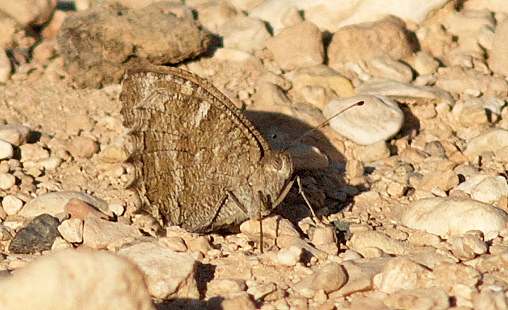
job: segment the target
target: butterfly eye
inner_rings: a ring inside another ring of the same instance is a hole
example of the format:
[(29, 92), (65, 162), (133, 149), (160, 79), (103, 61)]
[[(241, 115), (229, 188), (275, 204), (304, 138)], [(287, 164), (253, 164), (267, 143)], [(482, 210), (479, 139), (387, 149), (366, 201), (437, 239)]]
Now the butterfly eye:
[(276, 138), (277, 140), (277, 134), (273, 134), (272, 133), (271, 138), (275, 140)]

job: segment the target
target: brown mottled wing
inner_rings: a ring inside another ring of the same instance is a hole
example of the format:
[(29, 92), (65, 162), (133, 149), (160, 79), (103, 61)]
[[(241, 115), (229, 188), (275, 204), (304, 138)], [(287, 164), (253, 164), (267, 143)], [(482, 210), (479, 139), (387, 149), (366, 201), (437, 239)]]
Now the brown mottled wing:
[(124, 125), (130, 129), (134, 140), (135, 150), (131, 160), (138, 169), (139, 176), (133, 185), (149, 200), (151, 211), (157, 211), (161, 214), (153, 214), (167, 224), (181, 226), (191, 231), (206, 231), (228, 193), (239, 187), (246, 187), (241, 191), (246, 192), (248, 176), (253, 173), (254, 167), (268, 149), (267, 142), (232, 102), (209, 83), (197, 76), (177, 68), (152, 66), (147, 69), (129, 70), (126, 74), (120, 98), (123, 104), (121, 112), (124, 117)]

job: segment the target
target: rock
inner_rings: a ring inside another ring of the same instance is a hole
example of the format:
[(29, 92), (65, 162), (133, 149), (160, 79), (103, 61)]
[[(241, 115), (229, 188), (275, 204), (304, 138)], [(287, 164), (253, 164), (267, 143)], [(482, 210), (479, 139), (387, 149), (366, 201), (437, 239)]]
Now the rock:
[(471, 0), (464, 4), (464, 9), (469, 10), (475, 10), (486, 9), (493, 12), (507, 12), (508, 10), (508, 3), (507, 3), (502, 0)]
[[(13, 17), (6, 13), (0, 10), (0, 28), (2, 32), (2, 36), (0, 39), (0, 53), (5, 52), (5, 48), (12, 46), (14, 42), (14, 35), (17, 29), (18, 23)], [(8, 67), (6, 60), (8, 61), (7, 54), (0, 56), (6, 58), (3, 60), (4, 70), (9, 67), (9, 74), (11, 71), (11, 65), (9, 60)], [(7, 71), (3, 71), (4, 74)]]
[[(263, 218), (262, 222), (263, 228), (264, 242), (268, 242), (273, 243), (275, 239), (283, 235), (286, 235), (294, 237), (300, 238), (299, 232), (295, 229), (293, 225), (290, 221), (279, 216), (270, 216), (272, 217)], [(260, 234), (260, 224), (258, 220), (251, 219), (242, 223), (240, 226), (240, 231), (244, 234), (250, 239), (259, 242)]]
[(397, 60), (405, 59), (410, 57), (412, 53), (412, 48), (406, 35), (404, 21), (392, 16), (379, 21), (343, 27), (333, 34), (332, 40), (328, 48), (329, 66), (334, 69), (340, 72), (348, 62), (360, 63), (364, 61), (369, 61), (378, 56), (388, 55)]
[(38, 143), (33, 143), (35, 144), (24, 144), (19, 146), (19, 148), (21, 155), (21, 161), (23, 162), (27, 162), (31, 161), (33, 162), (37, 162), (44, 159), (49, 158), (50, 154), (49, 153), (42, 145)]
[(63, 191), (59, 192), (53, 192), (44, 194), (28, 202), (18, 214), (21, 216), (28, 218), (34, 217), (43, 213), (46, 213), (54, 216), (65, 211), (65, 207), (71, 198), (75, 198), (83, 201), (101, 210), (107, 210), (107, 202), (101, 199), (82, 192), (72, 191)]
[(508, 95), (508, 85), (507, 81), (500, 77), (490, 75), (476, 70), (455, 66), (456, 67), (439, 68), (437, 75), (436, 86), (452, 93), (462, 93), (466, 90), (473, 90), (478, 91), (486, 97), (504, 97)]
[(503, 309), (506, 304), (506, 297), (501, 291), (493, 290), (489, 288), (483, 288), (479, 293), (474, 295), (473, 304), (473, 308), (479, 310), (485, 310), (490, 309), (494, 307), (494, 309)]
[(331, 89), (339, 97), (344, 97), (346, 98), (354, 96), (354, 88), (351, 82), (346, 78), (334, 70), (327, 66), (321, 64), (314, 66), (304, 68), (300, 68), (296, 70), (292, 79), (293, 87), (296, 91), (302, 92), (302, 89), (307, 86), (320, 86), (326, 89)]
[(391, 238), (387, 235), (377, 231), (365, 231), (363, 232), (355, 233), (351, 238), (350, 243), (353, 250), (359, 251), (364, 248), (378, 248), (385, 252), (389, 254), (399, 255), (403, 255), (407, 254), (410, 249), (408, 245), (397, 240)]
[(13, 195), (6, 195), (2, 200), (2, 207), (4, 211), (5, 211), (7, 215), (12, 215), (16, 214), (20, 211), (23, 206), (23, 201), (15, 196)]
[(128, 242), (133, 241), (134, 239), (142, 237), (141, 233), (136, 227), (118, 222), (112, 222), (101, 219), (91, 214), (87, 216), (84, 222), (83, 235), (83, 244), (92, 248), (101, 249), (106, 248), (109, 246), (116, 246)]
[(363, 106), (353, 108), (337, 116), (330, 120), (330, 126), (340, 134), (357, 143), (366, 145), (381, 141), (387, 140), (397, 134), (404, 121), (404, 115), (397, 103), (389, 98), (381, 96), (364, 95), (346, 99), (336, 99), (329, 102), (324, 108), (323, 113), (327, 119), (333, 116), (340, 111), (360, 101), (365, 101)]
[(56, 6), (57, 2), (56, 0), (22, 0), (14, 2), (7, 1), (0, 3), (0, 10), (8, 14), (17, 20), (18, 23), (23, 27), (31, 24), (36, 25), (41, 25), (47, 22), (50, 18)]
[(223, 300), (221, 304), (221, 308), (224, 310), (237, 310), (239, 309), (244, 310), (253, 310), (257, 309), (256, 305), (255, 304), (252, 300), (250, 296), (250, 295), (245, 292), (241, 292), (243, 293), (240, 293), (228, 296)]
[(348, 277), (346, 272), (343, 266), (337, 263), (328, 263), (313, 274), (308, 276), (301, 281), (293, 285), (293, 289), (303, 295), (313, 297), (317, 291), (322, 290), (328, 294), (335, 291), (339, 290), (347, 281)]
[(274, 59), (282, 70), (292, 70), (297, 68), (306, 67), (322, 64), (324, 60), (324, 49), (320, 30), (313, 24), (309, 22), (302, 22), (294, 26), (284, 29), (277, 35), (266, 40), (266, 46), (273, 55)]
[(95, 6), (87, 10), (78, 12), (66, 18), (58, 35), (59, 50), (64, 60), (64, 67), (80, 87), (96, 87), (119, 82), (125, 70), (136, 64), (148, 61), (154, 64), (174, 64), (199, 55), (207, 50), (210, 39), (209, 34), (194, 20), (192, 12), (188, 7), (165, 1), (151, 4), (139, 9), (129, 9), (114, 3)]
[(0, 139), (6, 141), (15, 146), (19, 146), (27, 142), (30, 136), (31, 132), (30, 128), (24, 125), (18, 124), (12, 124), (10, 125), (6, 125), (0, 126)]
[(343, 266), (348, 276), (348, 280), (346, 284), (333, 295), (346, 296), (355, 292), (359, 292), (371, 290), (373, 287), (373, 280), (374, 276), (382, 272), (386, 264), (392, 258), (388, 257), (381, 257), (379, 258), (370, 258), (364, 259), (364, 258), (349, 260), (342, 263)]
[(7, 190), (13, 187), (16, 183), (16, 178), (14, 175), (7, 173), (0, 173), (0, 189), (5, 190)]
[(467, 128), (477, 126), (484, 125), (489, 123), (489, 119), (485, 108), (481, 100), (470, 99), (465, 101), (457, 101), (453, 108), (452, 113), (457, 121), (463, 126)]
[(187, 245), (186, 245), (184, 239), (178, 236), (169, 236), (167, 237), (160, 237), (158, 241), (159, 245), (166, 248), (170, 249), (176, 252), (186, 252), (188, 249)]
[(443, 238), (450, 236), (459, 236), (470, 230), (479, 230), (486, 234), (491, 231), (498, 231), (505, 228), (505, 223), (508, 219), (508, 215), (503, 211), (488, 204), (466, 198), (452, 197), (441, 198), (441, 197), (421, 199), (413, 202), (407, 207), (402, 217), (401, 223), (406, 226), (415, 229), (423, 230), (440, 236)]
[(154, 243), (148, 242), (144, 242), (125, 247), (118, 251), (118, 254), (126, 257), (137, 264), (145, 274), (150, 295), (158, 300), (179, 299), (199, 299), (199, 293), (196, 281), (196, 262), (192, 255), (185, 253), (177, 253), (169, 249), (163, 248)]
[(508, 58), (505, 52), (508, 47), (507, 43), (508, 39), (508, 18), (506, 18), (499, 23), (498, 23), (495, 29), (495, 35), (493, 39), (493, 44), (489, 54), (488, 63), (489, 67), (495, 72), (503, 76), (508, 76)]
[(380, 141), (367, 145), (363, 145), (355, 148), (353, 151), (354, 158), (364, 163), (367, 163), (387, 158), (390, 156), (390, 151), (386, 142), (384, 141)]
[(64, 207), (64, 211), (71, 215), (71, 219), (76, 219), (85, 220), (88, 215), (92, 214), (100, 219), (109, 220), (109, 217), (93, 206), (89, 204), (84, 201), (77, 198), (71, 198)]
[(478, 52), (482, 53), (482, 48), (479, 43), (479, 37), (482, 30), (486, 28), (493, 29), (495, 26), (495, 20), (491, 13), (486, 10), (466, 10), (459, 12), (454, 12), (448, 15), (447, 16), (443, 23), (448, 33), (449, 33), (458, 37), (458, 46), (454, 49), (453, 53), (464, 52), (470, 54), (473, 52)]
[(18, 254), (31, 254), (48, 250), (50, 250), (55, 238), (59, 236), (58, 227), (59, 223), (58, 219), (47, 214), (43, 214), (33, 219), (27, 226), (19, 230), (9, 245), (9, 251)]
[(58, 230), (62, 237), (67, 241), (71, 243), (79, 243), (83, 242), (83, 224), (84, 226), (83, 220), (79, 219), (69, 219), (64, 221), (58, 226)]
[(422, 288), (407, 290), (401, 290), (394, 292), (387, 297), (384, 302), (385, 305), (393, 309), (420, 309), (445, 310), (450, 307), (450, 298), (446, 292), (440, 289), (432, 288), (428, 289)]
[(438, 61), (430, 54), (426, 52), (417, 52), (412, 62), (413, 64), (413, 68), (417, 71), (419, 75), (432, 74), (436, 73), (439, 66), (440, 65)]
[(413, 76), (412, 69), (408, 66), (389, 56), (385, 55), (381, 56), (378, 56), (371, 59), (366, 63), (369, 74), (375, 77), (385, 78), (405, 83), (409, 83), (413, 80)]
[(508, 130), (500, 128), (492, 128), (467, 141), (467, 146), (464, 154), (469, 158), (480, 155), (484, 152), (493, 152), (497, 156), (496, 154), (501, 154), (504, 147), (508, 147)]
[(196, 9), (199, 15), (199, 20), (202, 25), (212, 33), (219, 33), (219, 29), (223, 23), (232, 18), (238, 16), (237, 10), (232, 4), (215, 1), (207, 1), (194, 5), (188, 1), (186, 4)]
[[(240, 16), (231, 18), (224, 21), (224, 23), (218, 28), (218, 32), (223, 38), (223, 48), (236, 49), (252, 53), (257, 50), (261, 49), (264, 45), (265, 40), (269, 38), (270, 36), (265, 24), (259, 19), (241, 15)], [(247, 40), (244, 38), (250, 38)]]
[(54, 57), (56, 53), (56, 41), (46, 40), (44, 40), (35, 46), (32, 52), (32, 55), (33, 59), (42, 61), (47, 60), (48, 60)]
[(14, 150), (12, 145), (8, 142), (0, 139), (0, 160), (4, 159), (8, 159), (12, 158), (14, 154)]
[(461, 191), (466, 193), (470, 195), (473, 199), (490, 204), (494, 204), (503, 196), (508, 196), (508, 185), (506, 179), (501, 176), (477, 175), (468, 179), (464, 182), (455, 187), (450, 193), (451, 194), (457, 191)]
[(283, 266), (295, 266), (300, 260), (302, 253), (302, 248), (294, 246), (292, 246), (288, 248), (279, 249), (281, 250), (277, 253), (277, 262)]
[(54, 11), (52, 16), (48, 23), (45, 26), (41, 33), (44, 39), (56, 39), (58, 31), (59, 31), (63, 22), (69, 13), (69, 12), (64, 11), (58, 9)]
[(102, 150), (101, 151), (101, 160), (107, 163), (119, 163), (123, 162), (127, 160), (129, 156), (126, 149), (123, 147), (119, 145), (114, 145), (112, 144), (107, 146)]
[(453, 239), (452, 245), (451, 249), (453, 254), (458, 258), (462, 260), (467, 260), (475, 258), (477, 255), (481, 255), (486, 253), (488, 249), (488, 246), (483, 239), (479, 236), (475, 234), (468, 232), (464, 236)]
[(380, 276), (379, 289), (384, 292), (391, 293), (403, 290), (410, 290), (423, 287), (427, 280), (427, 279), (432, 277), (432, 272), (426, 267), (407, 258), (397, 257), (389, 260)]
[(99, 151), (99, 147), (96, 141), (88, 137), (84, 136), (79, 136), (73, 138), (69, 140), (66, 146), (67, 149), (72, 156), (76, 158), (89, 158)]
[[(16, 310), (27, 309), (38, 309), (42, 310), (59, 309), (64, 310), (81, 309), (86, 310), (103, 309), (146, 310), (153, 309), (151, 300), (147, 290), (142, 272), (132, 263), (123, 258), (105, 251), (75, 250), (63, 250), (41, 257), (7, 278), (0, 278), (0, 308)], [(93, 296), (93, 298), (82, 298), (85, 296)]]
[(453, 105), (455, 102), (451, 94), (439, 88), (427, 86), (417, 86), (409, 84), (381, 78), (373, 78), (361, 84), (355, 89), (357, 96), (369, 94), (372, 95), (381, 95), (395, 98), (403, 100), (407, 100), (412, 103), (417, 102), (424, 104), (432, 103), (437, 104), (443, 102), (449, 105)]
[(0, 83), (6, 83), (9, 79), (11, 75), (12, 70), (10, 61), (7, 55), (7, 53), (3, 47), (0, 47)]
[(432, 191), (435, 187), (443, 191), (448, 191), (450, 190), (459, 184), (459, 177), (454, 171), (450, 170), (435, 170), (430, 172), (423, 176), (423, 177), (416, 188), (421, 189), (427, 191)]

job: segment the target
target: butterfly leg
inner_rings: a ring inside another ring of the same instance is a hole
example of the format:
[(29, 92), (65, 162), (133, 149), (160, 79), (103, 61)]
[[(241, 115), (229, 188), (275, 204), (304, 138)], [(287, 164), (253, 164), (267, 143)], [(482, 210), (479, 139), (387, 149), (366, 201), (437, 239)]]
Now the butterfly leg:
[(233, 192), (229, 191), (226, 191), (222, 197), (214, 207), (213, 209), (215, 210), (214, 215), (207, 226), (209, 227), (213, 226), (214, 223), (217, 219), (220, 213), (228, 198), (231, 198), (235, 204), (242, 212), (248, 216), (249, 215), (247, 210), (245, 207), (236, 196)]

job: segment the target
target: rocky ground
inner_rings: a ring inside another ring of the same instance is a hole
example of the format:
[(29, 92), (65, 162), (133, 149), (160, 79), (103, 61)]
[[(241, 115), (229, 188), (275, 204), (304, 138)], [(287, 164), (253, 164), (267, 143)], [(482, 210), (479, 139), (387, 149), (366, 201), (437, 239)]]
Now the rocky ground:
[[(508, 7), (503, 1), (414, 1), (414, 7), (403, 11), (408, 1), (355, 1), (355, 8), (336, 8), (332, 1), (186, 1), (186, 6), (168, 2), (149, 5), (150, 1), (116, 4), (105, 1), (75, 1), (76, 13), (68, 2), (25, 0), (0, 3), (0, 277), (0, 309), (199, 309), (507, 309), (508, 221), (508, 109), (505, 101), (508, 95)], [(149, 63), (177, 65), (208, 79), (239, 106), (266, 137), (274, 149), (286, 149), (293, 158), (304, 192), (316, 214), (312, 215), (296, 185), (276, 212), (263, 220), (265, 253), (260, 252), (258, 221), (246, 221), (236, 233), (198, 235), (168, 226), (162, 236), (156, 236), (151, 219), (135, 212), (141, 202), (126, 186), (132, 180), (119, 102), (123, 72), (129, 67)], [(327, 125), (308, 132), (342, 109), (359, 101), (366, 103), (334, 118)]]

